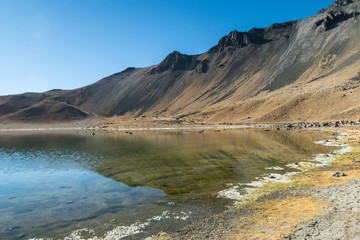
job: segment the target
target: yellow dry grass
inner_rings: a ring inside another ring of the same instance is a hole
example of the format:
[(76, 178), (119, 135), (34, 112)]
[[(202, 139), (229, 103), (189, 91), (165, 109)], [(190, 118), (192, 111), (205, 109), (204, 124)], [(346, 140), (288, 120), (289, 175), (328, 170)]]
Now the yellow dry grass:
[[(329, 171), (310, 171), (303, 174), (299, 174), (294, 176), (293, 180), (297, 183), (301, 185), (321, 187), (325, 187), (344, 184), (348, 183), (351, 179), (355, 179), (360, 178), (360, 149), (358, 145), (359, 139), (357, 135), (359, 131), (353, 131), (351, 136), (350, 136), (344, 141), (351, 145), (353, 149), (351, 153), (347, 153), (336, 158), (332, 165), (333, 170)], [(331, 176), (336, 172), (343, 172), (348, 176), (342, 177), (335, 177)]]
[(352, 169), (360, 169), (360, 148), (357, 146), (356, 146), (354, 142), (348, 142), (353, 148), (352, 152), (338, 158), (334, 161), (334, 165), (337, 167), (342, 168), (350, 167)]
[[(307, 222), (320, 215), (330, 204), (313, 196), (288, 196), (282, 199), (262, 201), (272, 194), (280, 191), (285, 191), (291, 188), (304, 187), (326, 187), (345, 184), (352, 179), (360, 178), (360, 162), (352, 160), (360, 160), (360, 133), (358, 128), (351, 131), (346, 131), (352, 134), (338, 143), (347, 143), (351, 145), (353, 149), (353, 152), (337, 156), (330, 168), (331, 170), (322, 170), (314, 168), (310, 164), (307, 168), (309, 171), (292, 176), (292, 182), (282, 183), (271, 183), (265, 184), (260, 188), (255, 190), (243, 199), (246, 200), (237, 207), (249, 207), (254, 209), (255, 213), (249, 216), (245, 216), (240, 218), (237, 225), (237, 230), (234, 232), (229, 232), (226, 239), (269, 240), (283, 239), (291, 234), (296, 225)], [(346, 173), (346, 177), (332, 177), (333, 173), (338, 171)], [(163, 238), (154, 238), (157, 239), (171, 239), (166, 236), (162, 236)]]
[[(351, 180), (360, 178), (360, 162), (356, 161), (360, 159), (360, 149), (359, 145), (360, 141), (359, 134), (359, 130), (354, 130), (349, 137), (343, 141), (353, 146), (353, 152), (337, 157), (331, 167), (332, 171), (317, 171), (313, 169), (307, 172), (293, 176), (293, 183), (272, 184), (268, 184), (263, 188), (253, 192), (252, 198), (247, 200), (253, 200), (250, 204), (257, 209), (255, 214), (250, 216), (241, 218), (238, 225), (238, 230), (236, 234), (228, 238), (231, 239), (255, 239), (259, 240), (266, 239), (273, 240), (278, 239), (282, 239), (286, 236), (291, 234), (295, 226), (301, 223), (309, 221), (322, 213), (323, 210), (331, 204), (313, 196), (287, 197), (283, 199), (267, 201), (263, 203), (256, 203), (256, 200), (271, 193), (288, 189), (288, 188), (305, 186), (318, 187), (326, 187), (345, 184)], [(346, 173), (346, 177), (333, 177), (333, 173), (338, 171)]]
[[(325, 187), (337, 185), (340, 185), (348, 183), (351, 179), (355, 179), (360, 178), (360, 170), (356, 169), (355, 170), (345, 171), (337, 170), (339, 171), (329, 171), (311, 172), (305, 173), (302, 175), (297, 177), (296, 180), (298, 183), (303, 184), (309, 186)], [(342, 177), (334, 177), (332, 176), (334, 172), (344, 172), (348, 176)]]
[(306, 196), (302, 197), (286, 197), (285, 199), (268, 201), (259, 206), (259, 210), (252, 216), (242, 218), (239, 223), (239, 230), (237, 233), (236, 239), (255, 239), (259, 240), (263, 239), (270, 240), (281, 239), (291, 233), (295, 225), (308, 221), (321, 214), (324, 208), (328, 207), (329, 203), (316, 198), (312, 196)]

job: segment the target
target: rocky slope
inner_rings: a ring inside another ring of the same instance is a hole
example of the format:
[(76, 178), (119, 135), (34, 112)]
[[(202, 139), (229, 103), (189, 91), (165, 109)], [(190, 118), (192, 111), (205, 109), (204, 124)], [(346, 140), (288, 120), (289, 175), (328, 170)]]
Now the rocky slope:
[(302, 20), (272, 25), (264, 29), (253, 28), (247, 32), (233, 31), (221, 39), (216, 46), (199, 55), (187, 55), (175, 51), (170, 54), (159, 64), (144, 68), (131, 68), (103, 79), (91, 85), (81, 88), (67, 91), (55, 90), (43, 93), (32, 93), (0, 97), (0, 121), (27, 120), (40, 121), (75, 120), (95, 116), (116, 116), (134, 117), (142, 115), (160, 117), (186, 118), (207, 123), (232, 122), (273, 122), (348, 119), (359, 119), (360, 115), (360, 4), (360, 0), (338, 0), (328, 8), (322, 10), (316, 15)]

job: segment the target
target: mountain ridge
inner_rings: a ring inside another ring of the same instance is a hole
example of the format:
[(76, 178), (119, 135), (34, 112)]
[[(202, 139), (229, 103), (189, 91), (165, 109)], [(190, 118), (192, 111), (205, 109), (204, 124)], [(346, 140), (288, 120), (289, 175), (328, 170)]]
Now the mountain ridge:
[[(219, 40), (218, 44), (201, 54), (189, 55), (175, 51), (171, 53), (159, 64), (143, 68), (130, 68), (102, 79), (91, 85), (72, 90), (55, 90), (41, 93), (0, 96), (0, 121), (39, 121), (76, 120), (97, 116), (111, 117), (118, 116), (132, 118), (144, 115), (160, 117), (178, 118), (182, 116), (206, 123), (216, 123), (224, 121), (237, 122), (266, 122), (320, 120), (341, 118), (358, 118), (359, 106), (357, 102), (358, 81), (354, 80), (360, 70), (360, 33), (359, 26), (360, 0), (336, 0), (329, 8), (321, 10), (318, 14), (301, 20), (273, 24), (266, 28), (253, 28), (246, 32), (233, 31)], [(350, 94), (342, 89), (353, 88), (350, 101), (341, 96)], [(339, 110), (347, 103), (352, 102), (351, 108)], [(41, 105), (44, 111), (30, 111)], [(52, 105), (62, 110), (54, 111)], [(320, 99), (328, 99), (324, 105)], [(25, 114), (30, 112), (35, 115), (31, 116)], [(64, 119), (63, 112), (67, 113)]]

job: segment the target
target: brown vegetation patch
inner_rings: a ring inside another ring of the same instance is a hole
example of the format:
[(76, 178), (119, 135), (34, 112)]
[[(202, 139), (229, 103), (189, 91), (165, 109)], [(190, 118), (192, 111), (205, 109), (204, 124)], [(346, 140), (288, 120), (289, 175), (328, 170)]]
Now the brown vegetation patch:
[(306, 196), (302, 197), (286, 197), (285, 199), (268, 201), (262, 204), (257, 212), (253, 215), (249, 217), (245, 217), (240, 220), (239, 226), (239, 230), (237, 235), (237, 239), (281, 239), (291, 233), (295, 225), (308, 221), (320, 214), (324, 208), (328, 207), (329, 203), (316, 198), (312, 196)]

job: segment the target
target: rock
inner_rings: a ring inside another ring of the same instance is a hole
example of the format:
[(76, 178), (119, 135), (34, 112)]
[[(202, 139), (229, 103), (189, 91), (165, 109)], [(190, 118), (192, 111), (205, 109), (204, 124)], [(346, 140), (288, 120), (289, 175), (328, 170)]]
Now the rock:
[(310, 222), (308, 226), (310, 227), (314, 227), (319, 224), (318, 223), (315, 219), (315, 221)]
[(320, 20), (315, 23), (315, 26), (320, 28), (321, 30), (326, 31), (327, 31), (337, 26), (336, 25), (336, 24), (348, 19), (352, 16), (348, 14), (341, 11), (336, 11), (338, 12), (330, 11), (332, 12), (328, 12), (324, 18)]
[(334, 4), (336, 6), (345, 6), (354, 2), (358, 2), (360, 0), (336, 0)]
[(345, 173), (341, 172), (336, 172), (331, 175), (334, 177), (342, 177), (347, 176)]
[(256, 28), (252, 29), (248, 32), (240, 32), (235, 30), (231, 32), (227, 35), (220, 39), (220, 40), (216, 46), (210, 49), (210, 52), (222, 51), (223, 50), (227, 47), (242, 48), (247, 46), (250, 44), (263, 44), (271, 41), (272, 40), (265, 39), (263, 38), (264, 30), (262, 29), (254, 29)]
[(207, 72), (209, 68), (208, 63), (209, 61), (208, 60), (204, 60), (204, 61), (199, 62), (195, 68), (196, 73), (200, 74), (201, 73), (205, 73)]
[(6, 228), (5, 231), (6, 233), (13, 232), (21, 228), (20, 226), (14, 226), (12, 227)]
[(242, 47), (246, 46), (251, 43), (251, 41), (247, 32), (239, 32), (235, 30), (229, 33), (229, 34), (221, 39), (220, 40), (218, 44), (219, 45), (224, 47), (229, 46)]
[(158, 74), (169, 70), (171, 71), (186, 70), (193, 70), (195, 67), (199, 62), (196, 58), (196, 56), (189, 55), (183, 54), (177, 51), (174, 51), (168, 55), (162, 62), (152, 69), (149, 72), (150, 75), (154, 74)]

